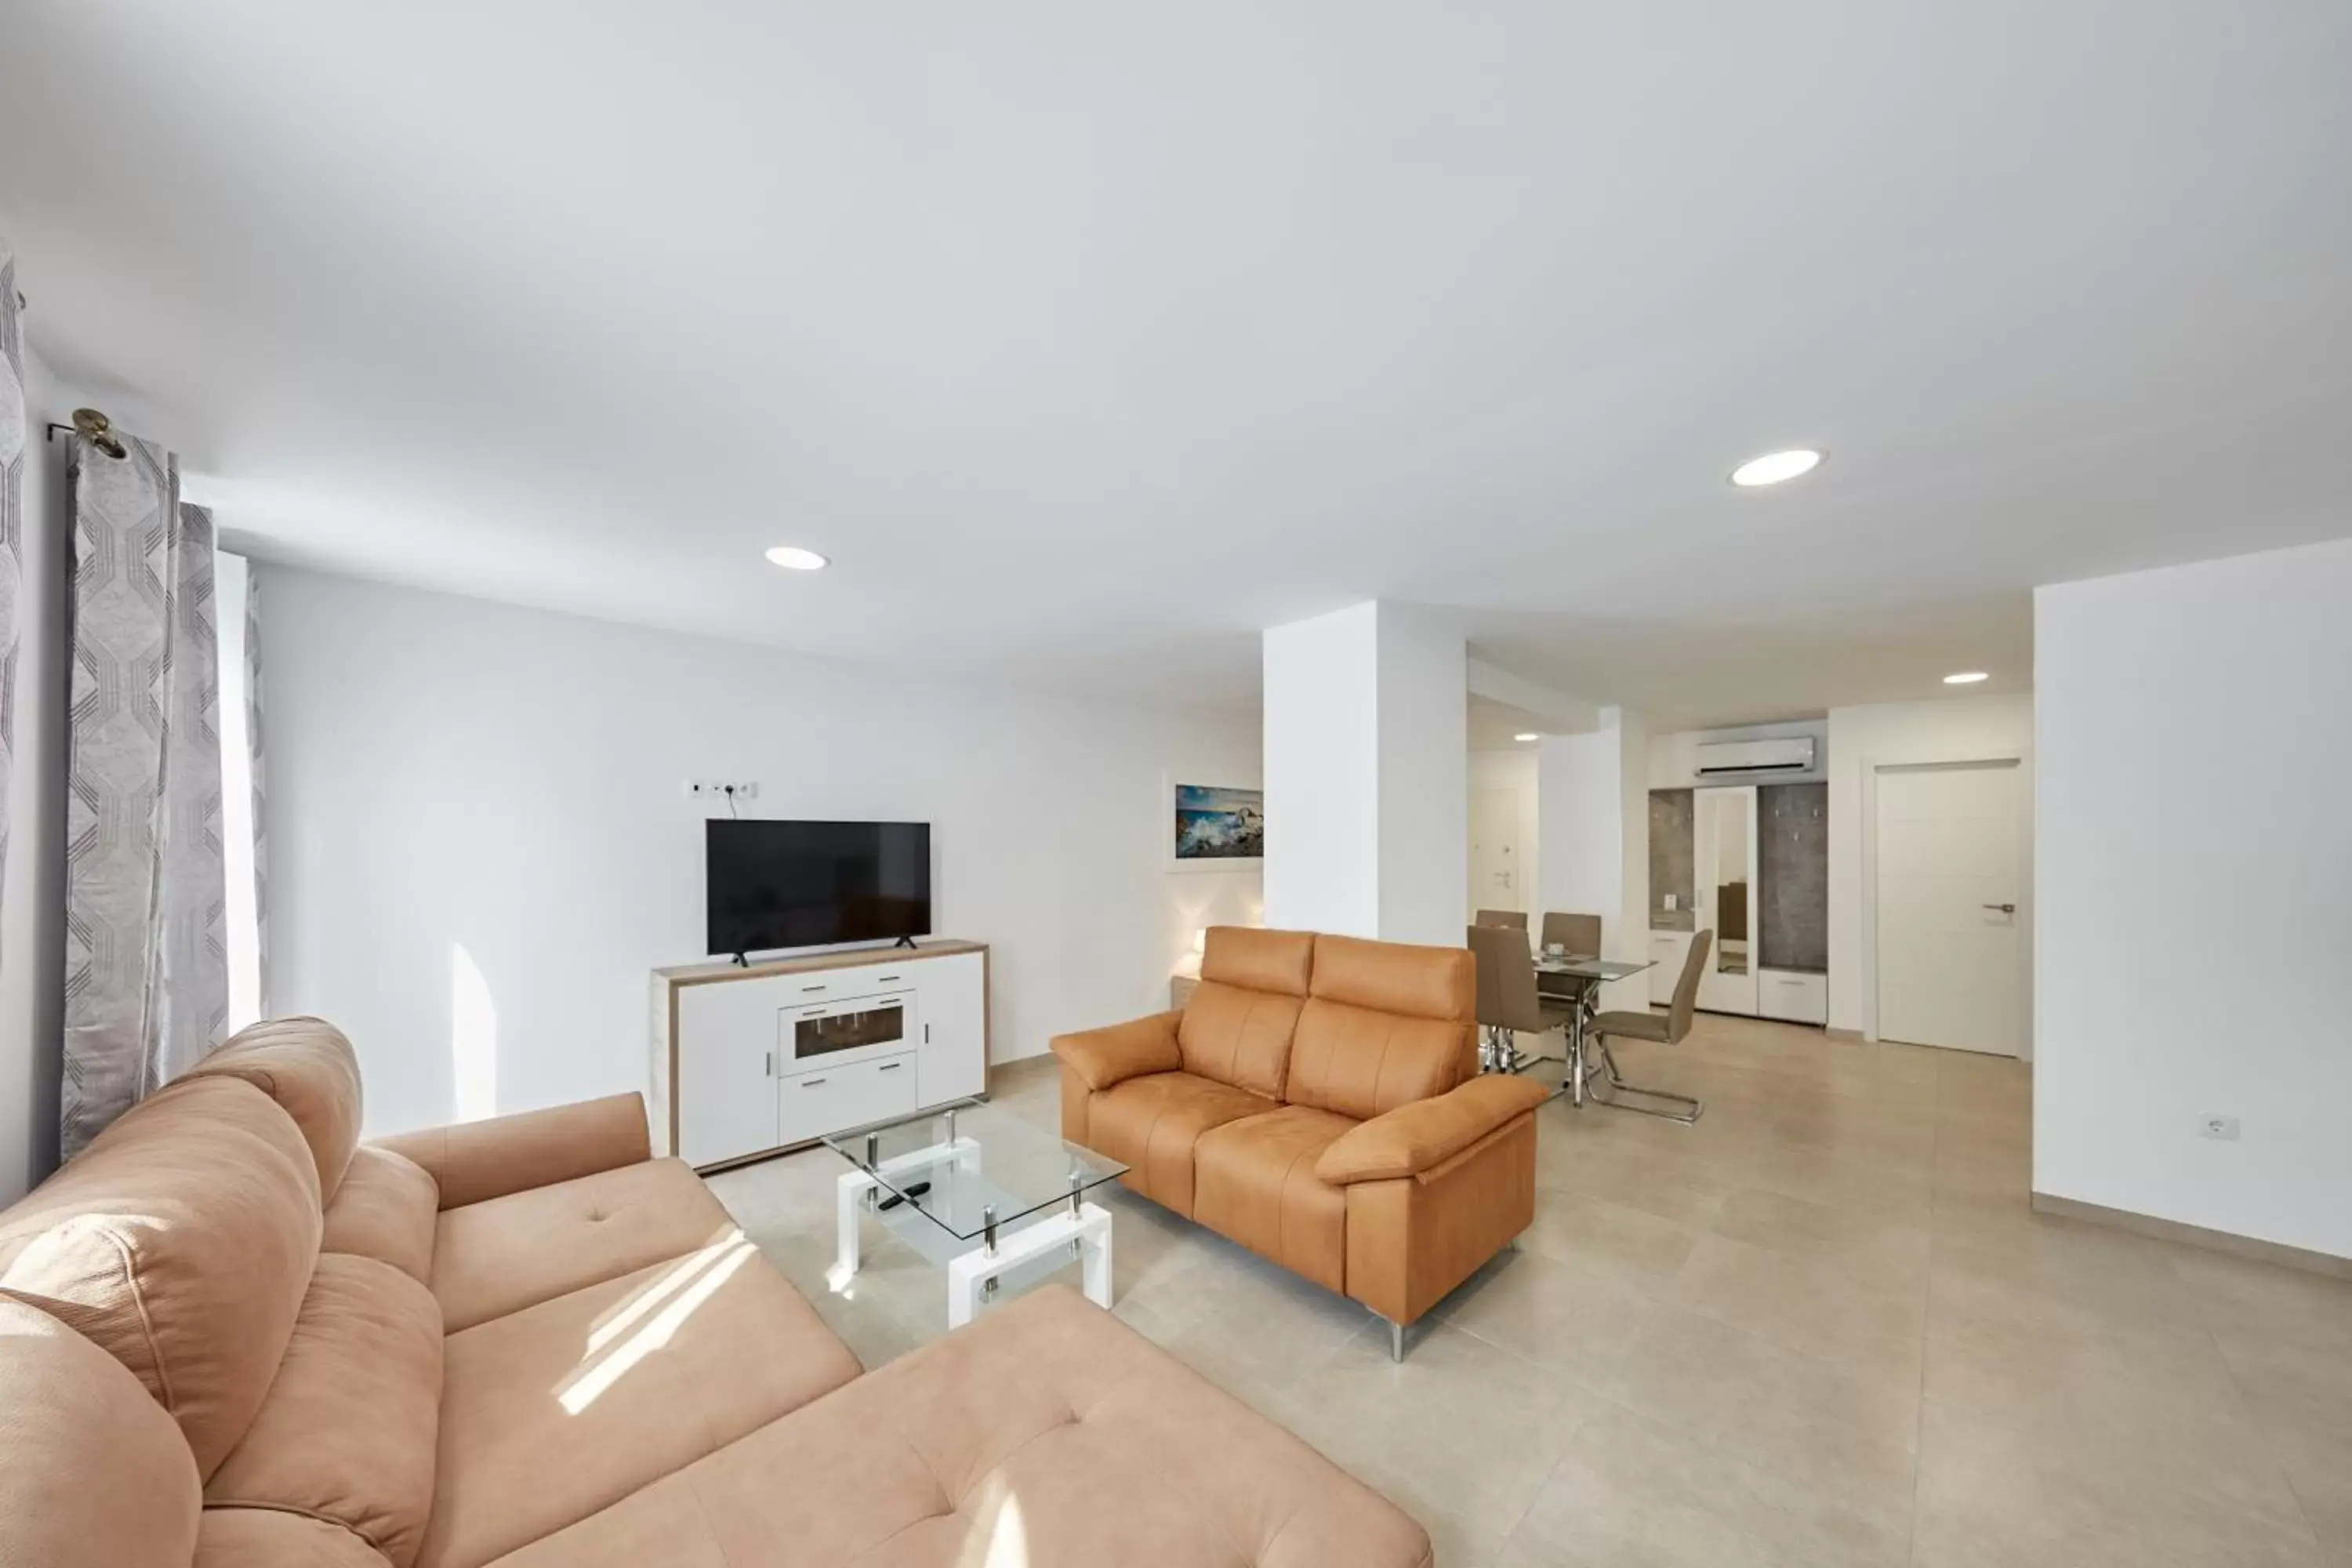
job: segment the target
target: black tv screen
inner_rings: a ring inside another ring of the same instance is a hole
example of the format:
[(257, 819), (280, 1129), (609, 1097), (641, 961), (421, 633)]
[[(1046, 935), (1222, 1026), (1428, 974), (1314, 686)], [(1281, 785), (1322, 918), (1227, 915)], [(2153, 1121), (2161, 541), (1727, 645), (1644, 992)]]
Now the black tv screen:
[(911, 823), (710, 819), (706, 826), (707, 952), (723, 954), (929, 934), (931, 927), (929, 824)]

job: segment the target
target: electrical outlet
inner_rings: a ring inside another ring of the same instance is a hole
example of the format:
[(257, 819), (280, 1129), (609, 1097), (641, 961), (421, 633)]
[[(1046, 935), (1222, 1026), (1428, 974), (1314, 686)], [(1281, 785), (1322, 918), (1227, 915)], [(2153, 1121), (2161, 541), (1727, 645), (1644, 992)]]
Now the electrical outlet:
[(2209, 1139), (2233, 1142), (2240, 1140), (2240, 1121), (2236, 1116), (2209, 1113), (2200, 1117), (2198, 1123), (2199, 1135)]
[(725, 804), (730, 800), (740, 803), (758, 799), (759, 786), (757, 781), (698, 780), (688, 780), (684, 786), (686, 795), (688, 799), (706, 805)]

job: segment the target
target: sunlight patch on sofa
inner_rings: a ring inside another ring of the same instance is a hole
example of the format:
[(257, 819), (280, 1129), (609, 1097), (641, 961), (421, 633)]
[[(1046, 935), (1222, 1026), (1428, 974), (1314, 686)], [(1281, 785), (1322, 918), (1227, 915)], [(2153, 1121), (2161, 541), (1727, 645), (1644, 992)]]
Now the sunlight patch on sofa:
[(557, 1399), (568, 1414), (579, 1415), (645, 1358), (667, 1345), (685, 1323), (757, 1250), (749, 1241), (738, 1238), (653, 1315), (626, 1331), (626, 1338), (608, 1339), (601, 1356), (593, 1347), (586, 1361), (557, 1390)]

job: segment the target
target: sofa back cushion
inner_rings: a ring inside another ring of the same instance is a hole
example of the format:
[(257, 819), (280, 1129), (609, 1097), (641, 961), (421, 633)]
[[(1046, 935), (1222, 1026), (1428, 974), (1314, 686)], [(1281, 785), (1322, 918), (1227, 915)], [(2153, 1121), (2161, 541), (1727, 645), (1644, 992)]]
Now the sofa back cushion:
[(444, 1346), (441, 1312), (430, 1289), (388, 1264), (360, 1256), (321, 1255), (274, 1383), (249, 1428), (204, 1489), (207, 1506), (278, 1509), (334, 1521), (373, 1545), (396, 1568), (414, 1563), (433, 1505)]
[(1269, 1099), (1278, 1099), (1283, 1091), (1293, 1033), (1308, 983), (1315, 939), (1312, 933), (1217, 926), (1206, 932), (1200, 983), (1188, 1002), (1177, 1030), (1183, 1070)]
[(1184, 1071), (1273, 1100), (1282, 1095), (1294, 1032), (1302, 1003), (1297, 996), (1256, 991), (1205, 979), (1194, 989), (1178, 1026), (1178, 1044)]
[(52, 1317), (14, 1300), (0, 1301), (0, 1563), (60, 1568), (122, 1568), (126, 1565), (182, 1565), (190, 1563), (198, 1532), (199, 1483), (195, 1465), (178, 1427), (124, 1366)]
[(1464, 1036), (1469, 1026), (1398, 1015), (1315, 998), (1304, 1005), (1297, 1028), (1286, 1098), (1292, 1102), (1364, 1121), (1410, 1102), (1445, 1093), (1464, 1080)]
[(295, 1121), (315, 1161), (321, 1203), (331, 1203), (358, 1141), (362, 1115), (362, 1093), (358, 1062), (349, 1040), (338, 1028), (316, 1017), (298, 1016), (261, 1021), (241, 1031), (181, 1076), (219, 1075), (240, 1078), (271, 1097)]
[(174, 1081), (121, 1116), (59, 1172), (0, 1217), (0, 1293), (47, 1311), (123, 1363), (178, 1423), (201, 1474), (208, 1477), (246, 1431), (274, 1378), (317, 1258), (321, 1226), (315, 1163), (295, 1121), (266, 1094), (235, 1077), (207, 1076)]
[(1466, 948), (1425, 946), (1326, 934), (1317, 937), (1308, 995), (1377, 1011), (1472, 1026), (1475, 1016), (1475, 980), (1474, 958)]
[(363, 1144), (355, 1150), (333, 1200), (326, 1206), (320, 1251), (367, 1257), (394, 1266), (422, 1284), (430, 1285), (439, 1212), (437, 1186), (429, 1173), (394, 1151)]
[(1295, 1032), (1285, 1096), (1290, 1102), (1367, 1120), (1403, 1104), (1445, 1092), (1475, 1072), (1475, 967), (1467, 951), (1318, 935), (1308, 993)]
[(1307, 994), (1316, 941), (1315, 933), (1223, 926), (1210, 928), (1205, 934), (1200, 979), (1258, 991), (1303, 997)]

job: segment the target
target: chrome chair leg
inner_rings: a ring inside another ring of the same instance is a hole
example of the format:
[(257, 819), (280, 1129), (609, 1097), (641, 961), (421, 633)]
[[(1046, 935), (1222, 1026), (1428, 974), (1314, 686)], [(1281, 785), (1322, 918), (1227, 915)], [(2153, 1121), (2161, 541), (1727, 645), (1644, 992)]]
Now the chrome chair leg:
[[(1610, 1091), (1606, 1097), (1596, 1093), (1596, 1100), (1611, 1108), (1638, 1112), (1685, 1124), (1694, 1124), (1703, 1111), (1703, 1102), (1691, 1097), (1630, 1084), (1621, 1077), (1604, 1037), (1598, 1037), (1595, 1041), (1601, 1070), (1594, 1079), (1596, 1087), (1604, 1083)], [(1628, 1094), (1673, 1103), (1688, 1108), (1681, 1112), (1621, 1101), (1615, 1096)]]

